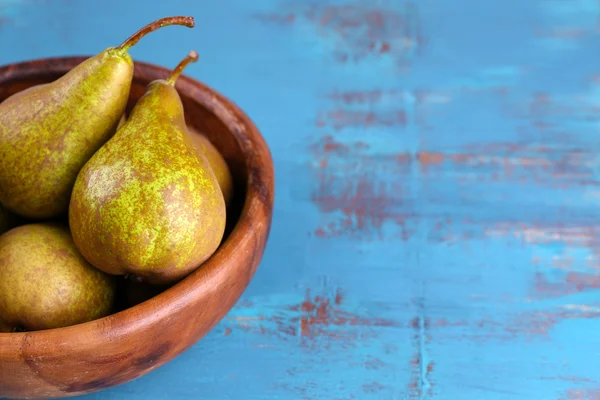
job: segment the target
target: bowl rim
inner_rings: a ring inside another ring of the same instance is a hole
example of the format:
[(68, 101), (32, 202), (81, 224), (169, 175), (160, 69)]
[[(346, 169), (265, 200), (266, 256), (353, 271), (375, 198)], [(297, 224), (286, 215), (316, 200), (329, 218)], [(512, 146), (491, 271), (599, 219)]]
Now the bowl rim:
[[(214, 284), (228, 275), (228, 271), (221, 267), (224, 263), (226, 256), (242, 243), (253, 239), (257, 229), (264, 232), (266, 241), (270, 232), (274, 198), (274, 167), (271, 153), (262, 135), (252, 120), (238, 105), (215, 89), (204, 83), (183, 73), (175, 84), (178, 91), (185, 83), (186, 91), (180, 95), (192, 98), (213, 113), (228, 129), (234, 136), (244, 156), (247, 172), (245, 200), (238, 218), (232, 230), (213, 255), (198, 268), (183, 279), (159, 294), (141, 303), (98, 319), (66, 327), (24, 332), (0, 333), (0, 348), (9, 343), (21, 342), (26, 339), (32, 342), (44, 343), (52, 342), (54, 338), (69, 336), (96, 330), (119, 329), (118, 335), (126, 335), (158, 319), (168, 317), (171, 311), (188, 305), (203, 292), (210, 291)], [(0, 66), (0, 87), (12, 80), (23, 80), (50, 74), (62, 74), (94, 55), (74, 55), (59, 57), (38, 58)], [(169, 76), (170, 70), (162, 66), (148, 62), (134, 59), (134, 73), (132, 84), (138, 79), (137, 75), (143, 70), (145, 76), (141, 78), (150, 82), (149, 75), (159, 80)], [(255, 271), (248, 271), (251, 277)], [(0, 353), (0, 360), (5, 357)]]

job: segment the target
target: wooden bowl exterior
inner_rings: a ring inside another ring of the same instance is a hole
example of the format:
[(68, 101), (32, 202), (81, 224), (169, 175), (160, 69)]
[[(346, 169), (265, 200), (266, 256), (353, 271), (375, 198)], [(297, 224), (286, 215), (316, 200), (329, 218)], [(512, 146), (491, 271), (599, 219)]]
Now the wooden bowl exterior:
[[(215, 326), (233, 306), (248, 285), (261, 259), (270, 229), (274, 197), (274, 173), (270, 152), (260, 133), (250, 119), (233, 103), (210, 88), (183, 75), (176, 85), (185, 106), (187, 123), (207, 135), (224, 155), (234, 175), (238, 207), (233, 206), (227, 236), (216, 253), (200, 268), (183, 280), (160, 294), (140, 304), (96, 321), (60, 329), (22, 333), (0, 334), (0, 398), (50, 398), (76, 396), (115, 386), (139, 377), (172, 359), (194, 344)], [(71, 57), (29, 61), (0, 68), (0, 101), (9, 95), (30, 86), (52, 81), (83, 61), (87, 57)], [(169, 70), (146, 63), (136, 62), (130, 105), (134, 104), (150, 81), (168, 76)]]

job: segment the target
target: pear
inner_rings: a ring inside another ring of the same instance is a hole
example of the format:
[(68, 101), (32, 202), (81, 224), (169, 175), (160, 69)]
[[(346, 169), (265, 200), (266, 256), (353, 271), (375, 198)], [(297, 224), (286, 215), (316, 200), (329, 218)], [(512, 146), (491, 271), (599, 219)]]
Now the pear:
[(75, 243), (83, 255), (92, 265), (108, 273), (118, 275), (131, 275), (138, 281), (145, 281), (151, 284), (166, 284), (180, 280), (194, 270), (215, 252), (223, 237), (226, 219), (225, 203), (217, 180), (207, 160), (197, 156), (193, 143), (187, 134), (183, 105), (174, 84), (187, 64), (197, 61), (197, 54), (192, 51), (175, 69), (168, 79), (155, 80), (149, 84), (143, 96), (138, 100), (126, 122), (107, 143), (94, 154), (79, 173), (72, 192), (69, 213), (69, 222)]
[(95, 151), (113, 135), (128, 100), (133, 74), (133, 62), (127, 51), (145, 35), (163, 26), (176, 24), (191, 27), (195, 25), (192, 17), (167, 17), (149, 24), (117, 47), (110, 47), (84, 61), (55, 81), (26, 89), (11, 96), (0, 104), (0, 203), (17, 214), (33, 219), (44, 219), (63, 215), (67, 212), (72, 188), (78, 172)]
[(115, 296), (115, 278), (96, 269), (87, 262), (78, 251), (66, 226), (55, 223), (32, 223), (14, 228), (0, 236), (0, 330), (23, 330), (30, 331), (64, 327), (93, 320), (108, 315), (111, 311)]
[(197, 131), (193, 127), (188, 127), (189, 134), (201, 156), (205, 157), (209, 163), (216, 177), (224, 197), (227, 206), (230, 204), (233, 197), (233, 179), (229, 168), (223, 156), (207, 137)]
[[(192, 127), (188, 126), (188, 132), (195, 146), (195, 148), (200, 157), (206, 158), (210, 165), (216, 177), (224, 197), (226, 206), (229, 206), (233, 197), (234, 191), (233, 179), (228, 165), (223, 156), (211, 141), (203, 134)], [(123, 114), (119, 123), (118, 130), (125, 123), (127, 115)]]
[(126, 121), (126, 115), (127, 114), (123, 113), (120, 118), (117, 126), (117, 130), (121, 128), (124, 124)]

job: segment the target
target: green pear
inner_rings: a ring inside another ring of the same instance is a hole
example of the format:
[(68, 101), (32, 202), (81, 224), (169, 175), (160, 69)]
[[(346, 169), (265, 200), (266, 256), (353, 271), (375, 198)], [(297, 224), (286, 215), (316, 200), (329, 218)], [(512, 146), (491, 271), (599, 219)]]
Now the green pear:
[(200, 133), (193, 128), (189, 127), (188, 132), (198, 151), (209, 163), (216, 177), (223, 194), (227, 206), (230, 204), (233, 197), (234, 186), (233, 185), (233, 179), (228, 165), (223, 156), (210, 140), (205, 135)]
[[(227, 163), (223, 156), (211, 141), (203, 134), (192, 127), (189, 126), (187, 131), (195, 146), (197, 153), (208, 161), (216, 177), (224, 197), (226, 206), (229, 206), (233, 198), (234, 191), (233, 178), (231, 172)], [(126, 114), (123, 114), (119, 123), (118, 130), (126, 121)]]
[(197, 155), (193, 143), (187, 134), (182, 103), (174, 84), (187, 64), (197, 60), (197, 53), (191, 52), (177, 67), (168, 79), (152, 81), (135, 106), (126, 122), (116, 134), (90, 158), (77, 177), (70, 202), (69, 221), (75, 243), (85, 258), (94, 266), (108, 273), (118, 275), (135, 275), (136, 279), (154, 284), (167, 284), (181, 279), (194, 270), (215, 252), (223, 237), (226, 219), (225, 203), (217, 180), (207, 160)]
[(23, 329), (29, 331), (63, 327), (93, 320), (108, 315), (112, 309), (115, 296), (115, 278), (96, 269), (88, 263), (78, 251), (66, 226), (55, 223), (33, 223), (14, 228), (0, 236), (0, 331)]
[(117, 130), (121, 128), (124, 124), (126, 121), (126, 115), (127, 114), (123, 113), (120, 118), (117, 126)]
[(73, 185), (79, 171), (96, 150), (114, 134), (119, 120), (126, 106), (133, 76), (134, 66), (128, 51), (144, 35), (163, 26), (176, 24), (193, 27), (195, 21), (190, 17), (169, 17), (150, 23), (117, 47), (110, 47), (84, 61), (55, 81), (26, 89), (11, 96), (0, 104), (0, 203), (17, 214), (38, 220), (66, 214)]

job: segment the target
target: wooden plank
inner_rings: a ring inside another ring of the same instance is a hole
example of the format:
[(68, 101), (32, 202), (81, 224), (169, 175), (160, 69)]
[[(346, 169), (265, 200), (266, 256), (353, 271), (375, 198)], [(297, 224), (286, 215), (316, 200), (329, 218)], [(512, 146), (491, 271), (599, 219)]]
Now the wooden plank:
[(244, 298), (209, 336), (173, 362), (132, 383), (91, 396), (100, 399), (420, 399), (600, 399), (600, 377), (593, 367), (599, 317), (598, 238), (598, 121), (600, 82), (597, 65), (599, 4), (591, 0), (465, 1), (401, 0), (239, 1), (201, 2), (172, 0), (167, 3), (105, 0), (102, 6), (70, 1), (38, 2), (22, 0), (0, 4), (0, 64), (51, 55), (88, 54), (119, 42), (142, 23), (175, 12), (194, 14), (198, 25), (193, 31), (163, 29), (131, 50), (134, 58), (171, 66), (192, 47), (200, 53), (201, 62), (186, 72), (230, 96), (255, 120), (271, 147), (277, 171), (276, 215), (265, 258)]

